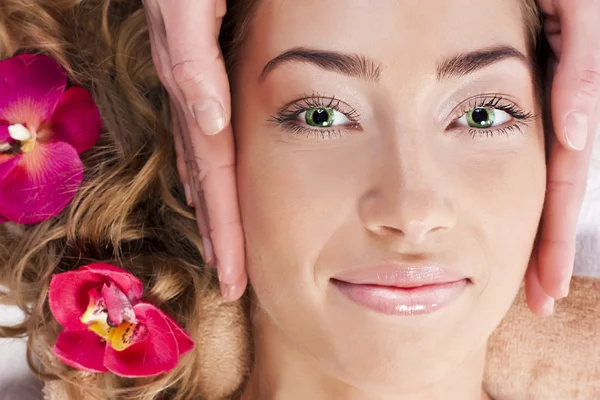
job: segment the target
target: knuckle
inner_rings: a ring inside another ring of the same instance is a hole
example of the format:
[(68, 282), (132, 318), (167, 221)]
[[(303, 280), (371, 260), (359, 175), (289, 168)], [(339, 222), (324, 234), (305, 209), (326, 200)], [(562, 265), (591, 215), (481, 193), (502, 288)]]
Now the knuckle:
[(576, 96), (583, 101), (595, 103), (600, 96), (600, 55), (595, 57), (591, 57), (580, 65), (583, 65), (577, 78), (578, 91)]
[(587, 180), (584, 179), (580, 180), (574, 178), (572, 179), (565, 179), (549, 180), (547, 184), (547, 193), (551, 194), (560, 195), (561, 198), (566, 198), (573, 199), (582, 198), (586, 191), (587, 185)]
[(219, 163), (217, 164), (209, 163), (202, 159), (196, 156), (193, 161), (189, 161), (188, 164), (191, 168), (194, 181), (201, 187), (205, 181), (208, 175), (217, 174), (225, 170), (235, 169), (235, 163)]
[(204, 80), (207, 73), (219, 59), (219, 55), (218, 50), (210, 50), (206, 49), (201, 52), (204, 54), (202, 58), (191, 60), (186, 60), (173, 64), (171, 71), (172, 75), (175, 82), (180, 85), (194, 83), (202, 83)]
[(562, 194), (566, 194), (573, 193), (576, 189), (576, 183), (571, 180), (550, 180), (547, 184), (547, 191), (548, 195), (551, 195), (563, 197), (565, 196)]
[(210, 225), (209, 228), (211, 235), (224, 231), (227, 231), (231, 229), (238, 229), (241, 224), (240, 220), (234, 217), (228, 220), (220, 221), (218, 225)]

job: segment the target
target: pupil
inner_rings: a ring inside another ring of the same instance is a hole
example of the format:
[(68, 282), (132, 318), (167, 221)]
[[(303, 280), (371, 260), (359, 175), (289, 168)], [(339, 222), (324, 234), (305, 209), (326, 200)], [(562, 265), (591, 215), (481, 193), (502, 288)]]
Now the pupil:
[(329, 114), (327, 109), (316, 109), (313, 114), (313, 122), (317, 125), (326, 125), (329, 121)]
[(472, 116), (472, 120), (476, 123), (480, 125), (485, 125), (489, 124), (489, 114), (487, 110), (483, 108), (478, 108), (473, 111)]

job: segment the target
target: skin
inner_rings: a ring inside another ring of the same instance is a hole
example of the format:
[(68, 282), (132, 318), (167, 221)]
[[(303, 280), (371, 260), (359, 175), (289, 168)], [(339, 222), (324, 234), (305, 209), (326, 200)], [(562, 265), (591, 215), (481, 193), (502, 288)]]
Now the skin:
[[(207, 260), (218, 268), (224, 298), (232, 300), (239, 298), (245, 290), (247, 280), (244, 259), (243, 233), (239, 217), (232, 132), (229, 121), (231, 115), (229, 85), (216, 39), (226, 7), (225, 0), (191, 0), (174, 2), (170, 0), (144, 0), (149, 26), (155, 64), (162, 82), (172, 95), (174, 124), (173, 131), (177, 146), (179, 172), (190, 205), (195, 205), (199, 229), (204, 236)], [(551, 96), (552, 119), (555, 136), (549, 161), (548, 192), (539, 244), (531, 260), (526, 278), (527, 300), (532, 311), (539, 315), (548, 315), (553, 311), (554, 299), (566, 296), (573, 269), (576, 223), (583, 199), (594, 135), (598, 127), (600, 90), (600, 43), (594, 39), (600, 36), (600, 26), (595, 19), (600, 13), (600, 0), (538, 0), (545, 16), (546, 32), (556, 58), (550, 67), (555, 71)], [(570, 129), (571, 140), (567, 140), (566, 117), (575, 111), (588, 117), (588, 128)], [(216, 137), (208, 136), (220, 132)]]
[[(238, 187), (246, 244), (248, 273), (253, 286), (255, 362), (245, 399), (440, 399), (444, 398), (483, 399), (482, 380), (487, 340), (513, 302), (528, 265), (543, 206), (546, 183), (544, 134), (528, 61), (511, 56), (468, 74), (438, 76), (438, 69), (448, 59), (480, 49), (485, 55), (498, 46), (510, 46), (525, 55), (527, 46), (517, 1), (391, 2), (355, 1), (350, 8), (345, 0), (287, 2), (264, 0), (257, 13), (233, 77), (233, 126), (236, 134)], [(367, 309), (346, 299), (330, 280), (349, 270), (377, 265), (385, 262), (443, 264), (467, 277), (470, 282), (456, 301), (427, 315), (387, 316)], [(382, 68), (379, 80), (362, 79), (303, 62), (287, 61), (263, 73), (268, 62), (288, 50), (299, 47), (363, 55)], [(308, 129), (302, 119), (282, 125), (271, 119), (291, 102), (312, 95), (340, 100), (340, 112), (355, 116), (356, 123), (298, 133), (298, 127)], [(512, 104), (533, 116), (522, 124), (512, 119), (491, 128), (492, 134), (471, 133), (458, 122), (473, 103), (468, 99), (491, 97), (502, 97), (500, 104)], [(494, 29), (488, 20), (480, 15), (494, 15)], [(437, 26), (437, 30), (422, 30), (423, 25)], [(515, 127), (503, 134), (497, 129)]]
[[(554, 133), (551, 144), (548, 171), (547, 195), (539, 244), (530, 264), (527, 275), (527, 300), (531, 309), (539, 314), (546, 315), (545, 308), (550, 305), (546, 296), (561, 298), (567, 296), (573, 269), (577, 218), (582, 205), (595, 136), (600, 128), (600, 44), (596, 39), (600, 34), (600, 26), (596, 23), (600, 12), (600, 0), (538, 0), (539, 5), (545, 17), (545, 33), (555, 56), (548, 66), (552, 79), (550, 105)], [(569, 121), (572, 114), (580, 115), (584, 122), (582, 127), (570, 125)], [(582, 151), (573, 153), (572, 148)]]

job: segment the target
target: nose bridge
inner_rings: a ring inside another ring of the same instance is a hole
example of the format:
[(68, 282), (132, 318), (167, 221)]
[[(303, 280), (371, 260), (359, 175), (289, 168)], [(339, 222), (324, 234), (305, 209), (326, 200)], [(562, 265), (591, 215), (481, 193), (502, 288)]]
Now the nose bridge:
[(430, 145), (422, 142), (417, 135), (403, 135), (402, 139), (397, 139), (394, 144), (388, 144), (382, 151), (382, 158), (378, 175), (381, 179), (376, 179), (361, 201), (360, 212), (365, 227), (373, 232), (400, 235), (413, 242), (422, 242), (432, 233), (451, 230), (456, 223), (456, 208), (447, 189), (448, 183), (439, 161), (435, 156)]

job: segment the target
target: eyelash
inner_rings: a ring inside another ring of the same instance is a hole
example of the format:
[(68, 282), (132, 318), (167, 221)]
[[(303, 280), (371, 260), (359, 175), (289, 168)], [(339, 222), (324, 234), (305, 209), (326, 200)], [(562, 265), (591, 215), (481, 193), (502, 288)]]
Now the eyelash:
[[(313, 135), (325, 139), (329, 139), (342, 136), (343, 132), (347, 130), (362, 130), (359, 123), (360, 113), (346, 104), (334, 97), (330, 98), (313, 93), (313, 94), (287, 104), (275, 116), (271, 117), (270, 121), (279, 125), (285, 130), (294, 134), (304, 134), (308, 137)], [(529, 121), (534, 118), (533, 114), (525, 112), (514, 103), (509, 101), (498, 95), (490, 95), (469, 99), (458, 107), (460, 111), (450, 125), (448, 129), (457, 129), (451, 126), (462, 116), (476, 108), (491, 108), (508, 113), (514, 120), (513, 125), (491, 129), (461, 128), (473, 139), (492, 138), (498, 135), (509, 136), (522, 131), (522, 125), (527, 126)], [(314, 108), (328, 108), (344, 114), (352, 124), (333, 128), (313, 128), (299, 124), (296, 119), (301, 113)], [(342, 106), (347, 107), (344, 111)]]
[[(341, 137), (345, 130), (363, 130), (359, 124), (360, 114), (358, 111), (339, 100), (334, 97), (330, 98), (314, 93), (313, 94), (287, 104), (276, 115), (271, 117), (270, 121), (279, 125), (285, 130), (294, 134), (304, 134), (308, 137), (312, 135), (318, 136), (322, 139), (329, 139), (337, 137)], [(327, 128), (313, 128), (299, 124), (296, 119), (300, 114), (312, 108), (328, 108), (341, 113), (347, 117), (351, 124), (339, 127)]]
[(468, 127), (467, 132), (472, 139), (488, 138), (492, 138), (499, 134), (503, 136), (509, 136), (518, 132), (522, 133), (522, 126), (528, 126), (529, 121), (536, 117), (531, 113), (524, 111), (514, 103), (498, 95), (493, 95), (471, 98), (461, 104), (459, 107), (460, 112), (457, 113), (450, 127), (461, 117), (470, 111), (477, 108), (490, 108), (503, 111), (510, 115), (514, 120), (512, 124), (507, 126), (490, 129), (479, 129)]

